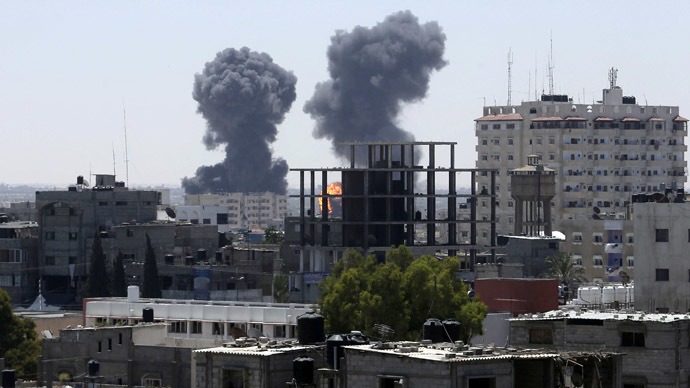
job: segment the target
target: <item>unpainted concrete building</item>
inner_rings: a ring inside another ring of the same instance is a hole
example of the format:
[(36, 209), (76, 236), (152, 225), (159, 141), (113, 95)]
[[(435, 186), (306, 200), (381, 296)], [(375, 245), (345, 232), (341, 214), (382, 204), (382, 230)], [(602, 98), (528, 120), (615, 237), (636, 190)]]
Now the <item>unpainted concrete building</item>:
[(39, 273), (38, 268), (38, 223), (30, 221), (0, 222), (0, 288), (4, 289), (9, 295), (11, 304), (15, 305), (30, 304), (38, 294)]

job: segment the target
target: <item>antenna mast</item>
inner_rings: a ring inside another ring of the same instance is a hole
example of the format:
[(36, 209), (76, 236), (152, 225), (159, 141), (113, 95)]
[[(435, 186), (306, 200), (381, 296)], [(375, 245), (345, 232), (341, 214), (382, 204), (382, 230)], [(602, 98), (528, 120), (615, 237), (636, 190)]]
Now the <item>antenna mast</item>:
[(615, 86), (616, 88), (617, 80), (617, 75), (618, 69), (617, 69), (613, 67), (609, 70), (609, 77), (610, 87), (612, 90)]
[(528, 73), (528, 95), (527, 97), (529, 101), (529, 99), (531, 95), (531, 69)]
[(551, 33), (550, 42), (550, 46), (549, 61), (548, 65), (549, 91), (549, 95), (553, 95), (554, 91), (553, 80), (554, 82), (553, 68), (554, 70), (553, 51), (553, 46), (552, 31)]
[(113, 175), (116, 176), (116, 161), (115, 156), (114, 141), (112, 144), (113, 163)]
[(511, 69), (513, 61), (512, 49), (510, 48), (509, 47), (508, 57), (507, 55), (508, 73), (508, 97), (507, 104), (508, 106), (512, 106), (512, 97), (511, 78), (512, 74), (511, 73)]
[(129, 189), (128, 168), (128, 161), (129, 163), (128, 155), (127, 138), (126, 117), (126, 112), (124, 103), (124, 99), (123, 102), (123, 117), (124, 127), (125, 149), (125, 156), (126, 178), (126, 185)]

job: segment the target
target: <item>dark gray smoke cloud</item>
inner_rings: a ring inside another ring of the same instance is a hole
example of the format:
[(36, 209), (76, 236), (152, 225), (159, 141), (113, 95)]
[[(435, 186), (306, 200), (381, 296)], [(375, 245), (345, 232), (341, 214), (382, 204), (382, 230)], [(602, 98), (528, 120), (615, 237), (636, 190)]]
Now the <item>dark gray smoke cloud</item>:
[(317, 122), (312, 135), (316, 138), (326, 138), (332, 141), (334, 149), (338, 155), (345, 158), (350, 157), (346, 148), (336, 147), (337, 143), (355, 141), (414, 141), (413, 135), (397, 126), (397, 117), (403, 103), (415, 102), (426, 96), (431, 72), (442, 68), (447, 64), (443, 58), (445, 37), (440, 26), (435, 21), (420, 25), (417, 18), (409, 10), (390, 15), (382, 22), (371, 28), (358, 26), (350, 32), (339, 31), (332, 38), (328, 52), (330, 80), (317, 84), (313, 97), (305, 104), (304, 109)]
[(182, 179), (182, 185), (188, 194), (227, 192), (251, 192), (268, 191), (284, 194), (287, 188), (286, 176), (288, 171), (287, 163), (282, 159), (273, 159), (270, 144), (276, 140), (277, 125), (281, 123), (296, 97), (295, 86), (297, 79), (292, 73), (275, 64), (269, 54), (250, 51), (246, 46), (239, 50), (227, 49), (218, 53), (213, 61), (206, 63), (203, 72), (195, 75), (193, 97), (198, 103), (198, 111), (207, 120), (207, 130), (202, 140), (209, 150), (224, 145), (226, 155), (224, 160), (216, 165), (199, 167), (194, 177)]

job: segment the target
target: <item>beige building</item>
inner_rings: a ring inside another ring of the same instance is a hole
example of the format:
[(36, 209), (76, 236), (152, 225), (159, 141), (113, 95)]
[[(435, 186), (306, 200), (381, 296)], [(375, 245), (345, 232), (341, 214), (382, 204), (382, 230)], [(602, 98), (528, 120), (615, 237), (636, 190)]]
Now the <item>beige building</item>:
[(182, 221), (188, 221), (192, 223), (218, 225), (220, 233), (231, 230), (236, 231), (250, 228), (257, 225), (263, 229), (273, 226), (283, 229), (284, 218), (287, 214), (287, 195), (281, 195), (269, 192), (261, 193), (236, 193), (185, 195), (185, 205), (177, 207), (177, 220)]
[[(562, 231), (567, 237), (562, 249), (575, 255), (586, 269), (588, 280), (616, 281), (620, 270), (631, 272), (633, 252), (622, 252), (610, 260), (606, 248), (609, 234), (602, 220), (625, 220), (627, 207), (633, 193), (647, 193), (673, 187), (683, 187), (686, 181), (684, 153), (687, 149), (684, 139), (687, 134), (687, 119), (680, 117), (678, 106), (654, 106), (637, 104), (635, 98), (625, 96), (613, 79), (609, 88), (603, 90), (603, 100), (593, 104), (576, 104), (565, 95), (543, 95), (540, 101), (527, 101), (515, 106), (492, 106), (483, 108), (483, 116), (476, 120), (477, 168), (499, 168), (495, 183), (497, 199), (498, 234), (511, 234), (514, 229), (514, 201), (511, 197), (509, 170), (525, 166), (529, 154), (539, 155), (545, 166), (556, 171), (556, 194), (551, 203), (551, 212), (554, 230)], [(479, 220), (489, 218), (491, 209), (488, 198), (479, 204), (478, 215)], [(488, 188), (491, 184), (491, 176), (478, 176), (478, 189)], [(620, 236), (625, 246), (630, 231), (620, 224), (620, 232), (616, 232), (612, 238)], [(486, 238), (491, 232), (480, 224), (478, 228), (478, 238)]]

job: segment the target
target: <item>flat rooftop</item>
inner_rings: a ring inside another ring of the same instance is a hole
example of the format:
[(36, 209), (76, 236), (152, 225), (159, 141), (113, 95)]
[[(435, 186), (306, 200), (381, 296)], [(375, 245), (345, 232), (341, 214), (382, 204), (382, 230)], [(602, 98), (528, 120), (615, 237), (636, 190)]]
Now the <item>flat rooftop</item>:
[(574, 310), (569, 311), (561, 310), (555, 310), (543, 313), (529, 314), (522, 314), (515, 318), (509, 319), (512, 321), (538, 321), (551, 320), (574, 319), (593, 320), (616, 321), (653, 322), (668, 323), (672, 322), (690, 320), (690, 313), (647, 313), (639, 311), (629, 312), (622, 310), (612, 310), (602, 311), (581, 309), (580, 311)]

